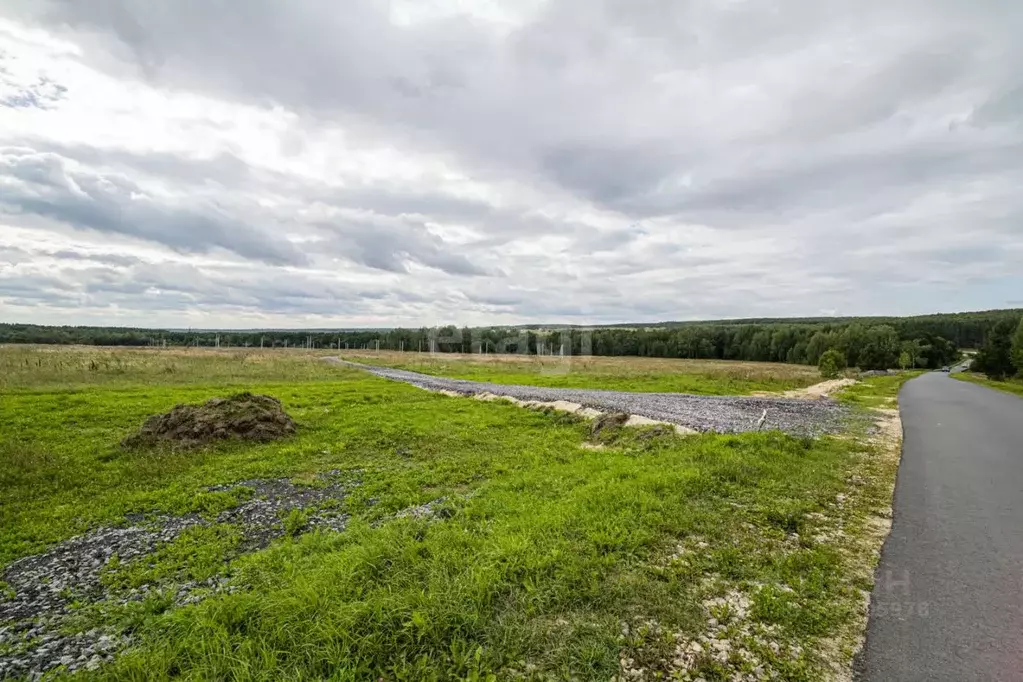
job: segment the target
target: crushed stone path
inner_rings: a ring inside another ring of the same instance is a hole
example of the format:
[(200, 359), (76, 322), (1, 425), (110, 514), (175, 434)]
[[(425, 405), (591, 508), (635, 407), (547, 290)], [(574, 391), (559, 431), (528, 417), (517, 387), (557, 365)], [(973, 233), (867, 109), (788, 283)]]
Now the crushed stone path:
[(795, 435), (816, 436), (841, 431), (850, 412), (846, 407), (830, 399), (809, 400), (803, 399), (736, 396), (702, 396), (674, 393), (642, 393), (604, 390), (510, 385), (438, 377), (410, 371), (355, 363), (337, 358), (326, 358), (329, 362), (362, 370), (387, 379), (404, 382), (431, 391), (455, 393), (466, 396), (490, 394), (513, 398), (522, 401), (554, 402), (567, 401), (605, 412), (620, 412), (678, 425), (701, 432), (734, 433), (775, 429)]

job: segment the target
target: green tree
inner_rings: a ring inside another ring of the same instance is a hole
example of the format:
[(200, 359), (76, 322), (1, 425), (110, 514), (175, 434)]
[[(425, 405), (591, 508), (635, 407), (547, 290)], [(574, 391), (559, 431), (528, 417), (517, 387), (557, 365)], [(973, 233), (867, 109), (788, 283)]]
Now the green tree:
[(847, 365), (845, 356), (836, 349), (831, 349), (826, 351), (821, 355), (818, 366), (822, 377), (828, 379), (837, 378)]
[(1003, 379), (1016, 373), (1013, 365), (1012, 346), (1015, 321), (1004, 320), (997, 323), (988, 333), (983, 345), (977, 354), (974, 364), (974, 369), (982, 372), (995, 379)]
[(821, 356), (827, 350), (834, 344), (833, 334), (821, 331), (817, 331), (810, 339), (805, 352), (808, 364), (818, 364)]
[[(921, 341), (917, 338), (909, 341), (903, 341), (901, 347), (901, 352), (899, 358), (899, 366), (903, 369), (909, 369), (917, 366), (921, 359), (923, 348)], [(908, 364), (902, 361), (908, 357)]]
[(877, 325), (869, 328), (858, 337), (859, 349), (856, 365), (863, 369), (886, 369), (896, 366), (899, 360), (900, 343), (895, 329), (886, 325)]
[(1017, 374), (1023, 377), (1023, 318), (1021, 318), (1013, 337), (1012, 346), (1012, 362)]

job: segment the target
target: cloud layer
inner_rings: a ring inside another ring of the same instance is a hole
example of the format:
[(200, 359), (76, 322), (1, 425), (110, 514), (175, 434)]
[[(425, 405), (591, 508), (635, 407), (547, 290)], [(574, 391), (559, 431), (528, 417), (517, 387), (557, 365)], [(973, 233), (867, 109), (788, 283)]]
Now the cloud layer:
[(222, 3), (131, 0), (18, 0), (0, 14), (0, 319), (160, 325), (249, 326), (570, 323), (777, 315), (894, 314), (1015, 305), (1023, 285), (1023, 122), (1023, 6), (1008, 1), (806, 2), (565, 0), (392, 2), (373, 0)]

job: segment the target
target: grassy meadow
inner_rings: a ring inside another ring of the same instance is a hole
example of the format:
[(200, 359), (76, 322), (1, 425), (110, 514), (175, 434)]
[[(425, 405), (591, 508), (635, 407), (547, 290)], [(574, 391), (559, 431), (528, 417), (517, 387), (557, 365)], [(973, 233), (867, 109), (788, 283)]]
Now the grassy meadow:
[[(345, 532), (302, 531), (299, 518), (292, 533), (257, 552), (240, 551), (235, 528), (222, 524), (184, 534), (146, 560), (105, 566), (111, 591), (146, 584), (149, 597), (135, 602), (76, 600), (65, 629), (100, 629), (132, 635), (131, 645), (107, 666), (74, 674), (76, 679), (387, 680), (844, 679), (865, 622), (863, 591), (869, 590), (897, 467), (895, 444), (856, 419), (848, 436), (814, 440), (773, 433), (682, 437), (656, 429), (611, 429), (592, 442), (589, 423), (572, 416), (439, 395), (322, 362), (317, 354), (297, 351), (127, 350), (0, 347), (0, 566), (98, 526), (126, 526), (131, 518), (197, 513), (210, 516), (240, 503), (239, 496), (207, 488), (236, 481), (284, 477), (311, 484), (321, 472), (333, 471), (351, 483), (349, 495), (330, 504), (351, 517)], [(818, 381), (814, 370), (780, 365), (576, 358), (568, 374), (546, 374), (523, 358), (500, 362), (445, 358), (416, 363), (373, 354), (376, 361), (449, 376), (521, 383), (724, 394), (801, 387)], [(300, 427), (294, 438), (267, 444), (224, 443), (193, 451), (124, 449), (118, 444), (150, 415), (242, 390), (277, 396)], [(222, 575), (233, 589), (178, 607), (170, 597), (181, 581), (207, 575)], [(853, 387), (860, 410), (892, 403), (903, 378), (882, 377)], [(401, 512), (434, 501), (444, 512), (423, 518)]]
[(1017, 379), (995, 380), (981, 374), (972, 372), (958, 372), (951, 375), (954, 378), (960, 380), (969, 382), (1010, 393), (1023, 397), (1023, 379)]
[(438, 376), (503, 384), (519, 384), (549, 387), (685, 393), (699, 395), (742, 395), (757, 392), (776, 392), (807, 387), (822, 380), (816, 367), (780, 363), (595, 356), (573, 357), (506, 355), (403, 353), (388, 351), (342, 351), (339, 356), (352, 361), (415, 371)]

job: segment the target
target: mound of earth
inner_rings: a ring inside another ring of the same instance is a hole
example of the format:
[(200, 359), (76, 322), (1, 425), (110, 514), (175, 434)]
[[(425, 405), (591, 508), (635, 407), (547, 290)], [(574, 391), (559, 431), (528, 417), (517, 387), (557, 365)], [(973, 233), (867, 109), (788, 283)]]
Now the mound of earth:
[(156, 444), (163, 442), (182, 447), (196, 447), (219, 440), (236, 439), (260, 442), (267, 442), (284, 438), (294, 433), (296, 429), (295, 423), (283, 409), (279, 400), (271, 396), (244, 393), (225, 398), (214, 398), (201, 405), (180, 404), (167, 413), (150, 417), (145, 422), (139, 432), (126, 438), (121, 444), (127, 447)]
[(625, 413), (617, 413), (612, 413), (602, 414), (593, 421), (591, 428), (591, 438), (598, 438), (602, 432), (619, 428), (625, 425), (629, 420), (629, 415)]

